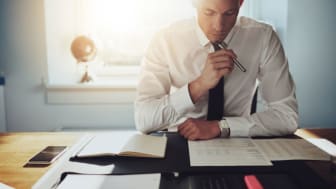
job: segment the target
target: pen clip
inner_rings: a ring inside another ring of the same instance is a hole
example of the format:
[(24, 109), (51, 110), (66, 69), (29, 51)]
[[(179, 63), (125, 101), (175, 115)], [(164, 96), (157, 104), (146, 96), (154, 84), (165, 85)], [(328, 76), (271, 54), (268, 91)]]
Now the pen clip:
[[(247, 71), (245, 67), (235, 58), (233, 58), (233, 61), (238, 68), (243, 72), (246, 72)], [(216, 43), (223, 49), (227, 49), (227, 45), (228, 46), (223, 40), (221, 43)]]

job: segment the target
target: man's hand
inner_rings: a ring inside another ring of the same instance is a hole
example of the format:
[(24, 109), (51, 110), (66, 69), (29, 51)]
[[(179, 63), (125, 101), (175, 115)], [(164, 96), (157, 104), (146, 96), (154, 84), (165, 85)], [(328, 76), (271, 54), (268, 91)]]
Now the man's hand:
[(198, 139), (202, 140), (214, 138), (220, 135), (220, 129), (218, 123), (218, 121), (209, 121), (189, 118), (183, 123), (178, 127), (178, 130), (179, 134), (183, 136), (189, 140), (198, 140)]
[(198, 101), (209, 89), (214, 88), (222, 77), (231, 73), (234, 68), (233, 58), (237, 58), (236, 54), (231, 50), (226, 49), (222, 49), (209, 54), (207, 58), (207, 61), (201, 75), (195, 80), (189, 84), (189, 91), (192, 99), (194, 103)]
[(238, 58), (232, 50), (224, 49), (220, 49), (222, 50), (219, 50), (209, 54), (207, 58), (207, 61), (204, 68), (202, 73), (199, 79), (206, 89), (208, 90), (215, 87), (219, 81), (222, 77), (231, 73), (234, 67), (233, 58)]

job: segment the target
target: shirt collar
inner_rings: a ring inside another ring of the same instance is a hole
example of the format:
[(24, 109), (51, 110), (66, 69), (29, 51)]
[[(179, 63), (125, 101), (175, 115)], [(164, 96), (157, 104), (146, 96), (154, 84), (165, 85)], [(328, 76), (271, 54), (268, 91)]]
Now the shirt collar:
[(198, 39), (199, 39), (200, 45), (204, 47), (205, 46), (209, 44), (210, 42), (200, 27), (198, 23), (198, 22), (197, 18), (195, 22), (196, 27), (196, 31)]

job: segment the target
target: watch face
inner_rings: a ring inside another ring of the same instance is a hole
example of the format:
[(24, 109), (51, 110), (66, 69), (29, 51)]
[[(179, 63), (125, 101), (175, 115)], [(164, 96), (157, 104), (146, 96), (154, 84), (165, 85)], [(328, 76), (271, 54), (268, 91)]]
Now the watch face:
[(219, 136), (224, 137), (229, 137), (230, 135), (230, 129), (225, 119), (220, 121), (219, 120), (219, 125), (221, 133), (221, 135)]

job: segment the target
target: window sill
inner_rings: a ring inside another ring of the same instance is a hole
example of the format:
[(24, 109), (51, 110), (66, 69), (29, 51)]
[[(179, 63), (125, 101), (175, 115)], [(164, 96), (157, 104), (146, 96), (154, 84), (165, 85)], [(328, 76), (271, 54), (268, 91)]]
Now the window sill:
[(48, 104), (126, 104), (133, 103), (135, 98), (136, 88), (136, 79), (131, 80), (127, 80), (115, 82), (106, 80), (107, 81), (101, 82), (102, 81), (97, 82), (78, 84), (45, 84), (45, 88), (46, 102)]

